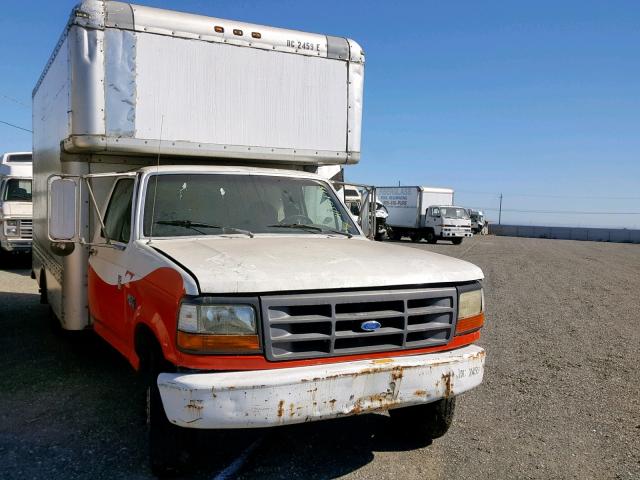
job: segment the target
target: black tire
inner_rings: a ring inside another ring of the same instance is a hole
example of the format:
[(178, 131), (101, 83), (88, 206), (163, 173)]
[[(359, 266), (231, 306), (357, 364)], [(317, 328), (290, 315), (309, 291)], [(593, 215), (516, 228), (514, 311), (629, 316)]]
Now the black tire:
[(425, 235), (425, 237), (426, 241), (430, 244), (434, 244), (437, 242), (437, 238), (434, 233), (433, 230), (428, 230)]
[(402, 235), (401, 232), (391, 229), (390, 229), (388, 233), (391, 240), (395, 241), (399, 241), (402, 239)]
[(418, 232), (413, 232), (410, 234), (410, 238), (413, 243), (418, 243), (422, 239), (422, 235)]
[(454, 245), (458, 245), (462, 244), (463, 240), (463, 238), (454, 238), (451, 240)]
[(455, 408), (455, 397), (443, 399), (435, 402), (420, 405), (390, 410), (389, 413), (394, 426), (398, 427), (403, 434), (411, 436), (415, 440), (428, 443), (434, 439), (442, 437), (448, 430), (452, 424)]
[(40, 289), (39, 287), (40, 293), (40, 304), (48, 304), (48, 297), (46, 281), (46, 274), (44, 270), (42, 270), (40, 274)]
[(193, 433), (188, 429), (176, 426), (169, 421), (165, 413), (159, 389), (157, 385), (157, 375), (163, 371), (170, 371), (170, 365), (164, 359), (158, 345), (151, 345), (146, 352), (142, 365), (146, 395), (146, 422), (148, 435), (149, 457), (150, 467), (154, 475), (162, 478), (175, 477), (184, 473), (190, 463)]

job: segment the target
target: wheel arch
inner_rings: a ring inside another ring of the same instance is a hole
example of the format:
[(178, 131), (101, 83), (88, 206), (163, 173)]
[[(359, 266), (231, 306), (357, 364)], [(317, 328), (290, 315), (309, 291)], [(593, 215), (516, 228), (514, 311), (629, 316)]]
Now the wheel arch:
[(130, 359), (135, 369), (142, 372), (148, 369), (147, 362), (151, 355), (159, 356), (166, 360), (166, 356), (162, 347), (162, 343), (157, 334), (149, 325), (143, 322), (139, 322), (135, 327), (134, 332), (134, 347), (135, 357)]

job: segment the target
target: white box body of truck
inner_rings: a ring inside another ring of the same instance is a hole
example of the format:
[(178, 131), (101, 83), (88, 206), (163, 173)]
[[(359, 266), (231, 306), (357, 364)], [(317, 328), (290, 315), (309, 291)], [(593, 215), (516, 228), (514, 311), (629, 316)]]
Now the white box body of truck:
[(389, 213), (387, 224), (390, 228), (392, 238), (397, 240), (406, 235), (416, 242), (424, 238), (430, 243), (434, 243), (439, 239), (451, 240), (455, 243), (461, 243), (462, 239), (472, 236), (470, 219), (464, 208), (454, 206), (454, 189), (417, 186), (403, 186), (399, 187), (376, 187), (378, 199), (387, 207)]
[(27, 252), (31, 250), (32, 236), (32, 161), (31, 152), (12, 152), (3, 154), (0, 160), (0, 250), (7, 252)]
[(454, 396), (481, 384), (485, 351), (475, 345), (485, 318), (480, 269), (464, 261), (367, 240), (328, 179), (340, 173), (341, 166), (359, 161), (364, 53), (352, 40), (120, 3), (95, 1), (82, 2), (74, 12), (33, 94), (35, 225), (33, 269), (43, 295), (65, 330), (93, 329), (150, 379), (147, 384), (152, 468), (164, 474), (180, 456), (176, 430), (267, 427), (412, 406), (419, 408), (424, 437), (435, 438), (448, 429)]

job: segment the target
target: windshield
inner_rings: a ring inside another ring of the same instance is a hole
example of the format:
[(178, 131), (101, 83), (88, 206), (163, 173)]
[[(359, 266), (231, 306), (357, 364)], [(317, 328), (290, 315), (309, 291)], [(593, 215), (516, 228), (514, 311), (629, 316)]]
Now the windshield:
[(32, 202), (32, 181), (29, 179), (18, 179), (14, 178), (7, 181), (4, 191), (3, 198), (4, 201), (19, 201)]
[(7, 156), (7, 162), (18, 163), (18, 162), (23, 163), (31, 163), (32, 161), (32, 155), (30, 154), (11, 154)]
[(441, 216), (447, 218), (469, 219), (465, 209), (461, 208), (449, 207), (440, 207)]
[[(144, 236), (164, 237), (204, 235), (217, 235), (225, 233), (333, 233), (349, 235), (359, 235), (357, 228), (330, 188), (325, 183), (311, 179), (258, 175), (200, 174), (159, 174), (149, 177), (144, 208)], [(155, 207), (153, 199), (157, 181)]]

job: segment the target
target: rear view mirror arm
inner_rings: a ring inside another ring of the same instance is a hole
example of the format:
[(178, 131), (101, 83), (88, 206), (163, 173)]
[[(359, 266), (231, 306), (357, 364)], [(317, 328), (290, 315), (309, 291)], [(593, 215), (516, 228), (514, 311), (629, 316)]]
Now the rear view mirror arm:
[[(84, 177), (83, 178), (87, 187), (88, 193), (100, 224), (102, 233), (103, 233), (107, 245), (111, 245), (111, 242), (107, 234), (105, 224), (95, 198), (90, 182), (90, 178)], [(87, 245), (91, 245), (90, 243), (86, 242), (81, 242)]]

